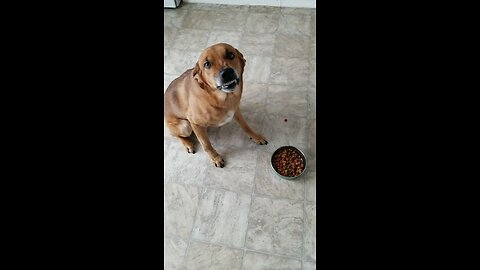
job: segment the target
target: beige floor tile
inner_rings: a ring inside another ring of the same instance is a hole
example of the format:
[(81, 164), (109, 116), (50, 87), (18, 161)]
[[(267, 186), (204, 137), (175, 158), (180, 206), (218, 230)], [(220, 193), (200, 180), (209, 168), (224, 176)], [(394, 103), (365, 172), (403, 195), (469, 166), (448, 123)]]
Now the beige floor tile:
[(301, 262), (299, 260), (291, 259), (270, 255), (247, 251), (244, 258), (243, 263), (243, 269), (247, 270), (302, 270)]
[(279, 27), (279, 15), (275, 14), (265, 13), (250, 13), (247, 19), (245, 30), (246, 32), (261, 33), (275, 33)]
[(193, 227), (195, 213), (196, 213), (199, 201), (199, 189), (194, 186), (186, 186), (173, 183), (164, 184), (164, 233), (171, 234), (184, 238), (189, 238)]
[(316, 38), (312, 38), (311, 41), (311, 45), (310, 43), (311, 48), (310, 51), (311, 49), (311, 54), (314, 60), (315, 59), (316, 61)]
[(172, 47), (179, 50), (183, 50), (198, 51), (198, 57), (202, 51), (207, 47), (207, 43), (209, 35), (210, 35), (210, 31), (205, 30), (189, 29), (180, 29), (177, 34), (173, 42)]
[(312, 35), (316, 36), (316, 14), (315, 12), (312, 16), (312, 22), (311, 24), (312, 32), (311, 31)]
[(314, 203), (316, 202), (316, 171), (310, 171), (307, 167), (307, 169), (305, 177), (306, 200)]
[(265, 109), (267, 98), (268, 84), (250, 83), (246, 82), (243, 87), (243, 91), (240, 106), (241, 112), (252, 112), (265, 113)]
[(164, 29), (164, 49), (167, 48), (169, 48), (173, 41), (177, 33), (178, 29), (175, 27), (169, 26), (165, 26)]
[(184, 19), (187, 14), (188, 11), (183, 9), (164, 9), (164, 25), (167, 26), (181, 27)]
[(242, 32), (245, 26), (248, 13), (242, 12), (220, 11), (216, 13), (213, 28), (215, 30), (229, 30), (238, 35)]
[(310, 59), (310, 64), (311, 70), (309, 78), (311, 85), (317, 86), (316, 85), (316, 79), (317, 81), (316, 74), (316, 60), (314, 59)]
[(246, 63), (244, 74), (244, 81), (246, 82), (263, 83), (267, 83), (269, 79), (271, 69), (272, 57), (253, 56), (249, 56), (249, 57)]
[(287, 15), (289, 14), (280, 16), (279, 25), (279, 33), (289, 34), (302, 35), (306, 35), (310, 36), (312, 30), (311, 19), (311, 15)]
[[(269, 144), (267, 145), (269, 149), (274, 150), (281, 146), (287, 145), (291, 145), (299, 147), (303, 151), (305, 150), (307, 134), (307, 120), (304, 118), (297, 118), (299, 117), (280, 115), (282, 116), (274, 115), (266, 115), (263, 128), (263, 132), (266, 137), (269, 138)], [(287, 122), (284, 120), (287, 119)]]
[(266, 108), (266, 112), (273, 115), (285, 115), (299, 117), (306, 117), (307, 113), (308, 106), (307, 93), (307, 88), (301, 86), (299, 87), (283, 85), (275, 85), (271, 84), (268, 89), (268, 96)]
[(308, 93), (309, 97), (313, 97), (313, 95), (316, 95), (316, 91), (317, 91), (316, 85), (310, 85), (312, 86), (308, 87)]
[(255, 178), (255, 194), (260, 195), (265, 195), (269, 197), (278, 198), (285, 198), (293, 200), (303, 200), (305, 191), (304, 188), (304, 183), (303, 176), (295, 180), (291, 181), (287, 180), (274, 176), (272, 167), (271, 166), (271, 157), (272, 153), (264, 151), (259, 151), (258, 155), (257, 164), (257, 168)]
[(307, 133), (308, 149), (306, 155), (307, 153), (307, 166), (309, 171), (316, 171), (316, 119), (309, 119), (307, 123)]
[[(170, 51), (169, 49), (165, 49), (164, 47), (164, 56), (163, 54), (164, 59), (163, 57), (164, 63), (164, 69), (166, 65), (165, 64), (166, 61), (168, 56), (170, 55)], [(165, 72), (164, 73), (165, 75)]]
[(199, 208), (192, 235), (194, 239), (202, 240), (211, 243), (217, 243), (239, 248), (243, 248), (244, 244), (248, 221), (248, 216), (251, 199), (250, 195), (240, 194), (234, 192), (209, 189), (202, 194)]
[[(307, 118), (310, 119), (316, 119), (316, 92), (312, 91), (308, 91), (307, 95), (308, 97), (308, 103)], [(310, 87), (313, 88), (315, 87)]]
[(211, 162), (199, 143), (195, 143), (195, 154), (189, 153), (186, 150), (178, 139), (172, 137), (169, 144), (164, 143), (164, 182), (172, 182), (186, 184), (202, 185), (206, 174), (206, 171)]
[(184, 269), (187, 270), (240, 270), (243, 256), (243, 250), (229, 248), (221, 246), (201, 243), (192, 240), (188, 249), (185, 261)]
[(275, 47), (275, 55), (279, 57), (288, 57), (308, 59), (311, 58), (311, 39), (307, 36), (294, 35), (284, 34), (279, 34), (276, 36)]
[(269, 252), (281, 255), (301, 256), (302, 252), (303, 213), (303, 203), (297, 203), (286, 200), (274, 200), (265, 198), (255, 197), (252, 203), (249, 220), (246, 243), (246, 247), (250, 249)]
[(316, 261), (316, 204), (307, 204), (305, 207), (305, 226), (304, 249), (304, 256), (305, 260)]
[(188, 243), (180, 238), (174, 237), (164, 236), (164, 269), (176, 270), (180, 270), (182, 266), (186, 252), (187, 247)]
[(175, 75), (179, 76), (184, 73), (187, 69), (194, 68), (195, 64), (196, 64), (201, 53), (201, 51), (188, 51), (172, 49), (168, 53), (165, 58), (164, 63), (164, 72), (170, 75)]
[(261, 35), (254, 33), (244, 33), (241, 40), (241, 51), (248, 63), (249, 57), (254, 55), (261, 56), (273, 56), (275, 45), (275, 34), (261, 34)]
[(232, 146), (220, 146), (215, 147), (217, 151), (223, 158), (225, 162), (225, 167), (221, 168), (215, 167), (211, 161), (206, 171), (206, 175), (204, 183), (205, 186), (211, 188), (218, 188), (240, 192), (251, 193), (253, 189), (257, 154), (254, 148), (248, 148)]
[(184, 18), (182, 25), (183, 28), (195, 29), (199, 29), (210, 30), (213, 26), (216, 16), (215, 17), (216, 12), (212, 11), (200, 10), (189, 10), (187, 14)]
[(292, 58), (274, 57), (271, 63), (271, 69), (270, 82), (274, 84), (282, 84), (299, 86), (300, 85), (308, 85), (310, 82), (310, 73), (312, 72), (309, 60), (308, 59)]
[(230, 31), (211, 31), (208, 38), (207, 47), (211, 46), (218, 43), (225, 43), (229, 44), (238, 49), (240, 42), (241, 34)]
[(303, 262), (303, 270), (316, 270), (316, 263), (310, 262)]

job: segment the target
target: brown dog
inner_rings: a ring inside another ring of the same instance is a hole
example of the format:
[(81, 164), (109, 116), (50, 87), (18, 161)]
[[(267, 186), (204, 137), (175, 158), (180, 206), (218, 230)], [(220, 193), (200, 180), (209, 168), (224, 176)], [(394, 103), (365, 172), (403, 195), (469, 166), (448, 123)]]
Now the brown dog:
[(172, 135), (178, 138), (189, 153), (195, 153), (193, 144), (188, 138), (193, 131), (199, 140), (203, 148), (217, 167), (224, 168), (224, 161), (212, 146), (207, 134), (207, 127), (219, 127), (229, 122), (234, 118), (253, 141), (260, 145), (267, 144), (266, 138), (255, 132), (250, 128), (241, 114), (239, 106), (243, 88), (243, 72), (246, 61), (241, 53), (229, 44), (219, 43), (204, 50), (200, 56), (194, 68), (186, 71), (169, 85), (164, 95), (164, 119)]

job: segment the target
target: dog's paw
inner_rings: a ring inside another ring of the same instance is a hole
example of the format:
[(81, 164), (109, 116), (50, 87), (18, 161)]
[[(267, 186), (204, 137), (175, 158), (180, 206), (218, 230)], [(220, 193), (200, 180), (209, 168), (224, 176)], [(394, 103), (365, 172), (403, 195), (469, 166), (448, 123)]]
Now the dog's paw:
[(195, 153), (194, 144), (192, 142), (188, 141), (183, 141), (183, 144), (188, 153), (192, 153), (193, 154)]
[(263, 145), (267, 145), (268, 143), (268, 142), (265, 137), (264, 137), (261, 135), (257, 135), (249, 138), (251, 139), (249, 140), (253, 140), (256, 144)]
[(192, 147), (188, 146), (186, 147), (185, 147), (188, 153), (190, 153), (195, 154), (195, 150), (194, 149), (192, 145)]
[(216, 167), (218, 167), (223, 168), (225, 163), (225, 160), (224, 162), (223, 158), (219, 155), (213, 158), (212, 159), (213, 162)]

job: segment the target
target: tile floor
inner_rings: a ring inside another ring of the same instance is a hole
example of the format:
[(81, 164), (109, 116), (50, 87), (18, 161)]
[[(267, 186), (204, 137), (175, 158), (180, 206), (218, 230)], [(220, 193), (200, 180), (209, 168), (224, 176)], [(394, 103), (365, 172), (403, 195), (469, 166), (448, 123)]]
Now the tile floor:
[[(234, 120), (221, 128), (209, 128), (211, 143), (226, 161), (226, 167), (221, 169), (214, 167), (197, 141), (195, 155), (188, 154), (177, 140), (171, 137), (165, 127), (164, 134), (164, 269), (182, 269), (257, 270), (264, 269), (316, 269), (316, 67), (316, 9), (196, 4), (184, 4), (179, 9), (164, 9), (164, 91), (173, 79), (195, 64), (202, 50), (210, 45), (220, 42), (230, 43), (242, 52), (246, 59), (244, 90), (240, 108), (250, 126), (267, 137), (268, 145), (262, 146), (252, 143)], [(270, 156), (276, 148), (283, 145), (294, 145), (306, 152), (308, 160), (307, 171), (298, 181), (279, 180), (272, 175), (269, 163)]]

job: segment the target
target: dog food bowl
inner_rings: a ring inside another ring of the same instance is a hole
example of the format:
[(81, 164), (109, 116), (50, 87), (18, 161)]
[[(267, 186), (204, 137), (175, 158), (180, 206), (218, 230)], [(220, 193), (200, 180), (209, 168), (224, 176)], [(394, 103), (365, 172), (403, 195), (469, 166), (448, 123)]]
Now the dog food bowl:
[(303, 152), (295, 147), (291, 146), (282, 146), (275, 151), (272, 155), (271, 160), (271, 166), (274, 174), (282, 179), (291, 180), (297, 179), (299, 177), (305, 172), (306, 168), (306, 157)]

